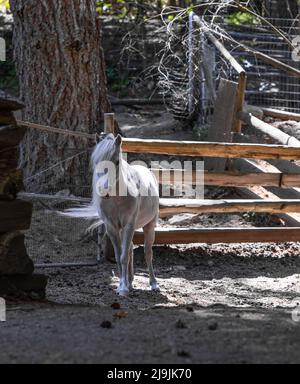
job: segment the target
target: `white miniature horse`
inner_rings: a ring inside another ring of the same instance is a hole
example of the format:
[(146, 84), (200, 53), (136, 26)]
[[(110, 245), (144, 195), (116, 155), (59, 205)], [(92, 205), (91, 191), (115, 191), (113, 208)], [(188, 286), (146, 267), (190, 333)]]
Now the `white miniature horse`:
[(145, 242), (145, 256), (150, 275), (150, 286), (153, 291), (160, 291), (155, 276), (153, 266), (153, 246), (155, 239), (155, 229), (159, 214), (159, 190), (157, 180), (150, 170), (142, 166), (137, 165), (131, 166), (123, 160), (121, 147), (122, 139), (120, 135), (116, 138), (111, 134), (105, 137), (96, 147), (92, 155), (93, 175), (93, 198), (92, 205), (86, 208), (70, 210), (66, 215), (74, 217), (98, 218), (99, 222), (94, 227), (104, 223), (108, 235), (113, 245), (120, 276), (120, 283), (117, 293), (122, 296), (127, 296), (133, 287), (134, 275), (133, 244), (133, 239), (135, 231), (142, 228), (144, 232)]

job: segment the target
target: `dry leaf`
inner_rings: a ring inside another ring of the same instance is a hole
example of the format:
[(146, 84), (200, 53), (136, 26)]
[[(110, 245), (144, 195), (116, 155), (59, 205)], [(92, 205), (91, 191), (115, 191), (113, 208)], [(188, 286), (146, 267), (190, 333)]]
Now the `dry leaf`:
[(128, 312), (124, 311), (119, 311), (113, 315), (115, 316), (113, 317), (121, 319), (123, 318), (126, 318), (128, 316)]

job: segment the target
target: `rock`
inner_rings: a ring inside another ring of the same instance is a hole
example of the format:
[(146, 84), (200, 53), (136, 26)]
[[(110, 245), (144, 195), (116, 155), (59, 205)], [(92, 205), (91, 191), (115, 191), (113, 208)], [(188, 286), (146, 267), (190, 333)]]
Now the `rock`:
[(218, 323), (216, 322), (212, 322), (208, 325), (208, 329), (211, 331), (216, 331), (218, 328)]
[(187, 312), (191, 312), (190, 313), (194, 312), (194, 308), (191, 306), (187, 306), (186, 308)]
[(186, 271), (186, 267), (184, 266), (174, 266), (173, 269), (175, 271), (181, 272)]
[(190, 357), (190, 353), (184, 350), (181, 350), (177, 352), (177, 355), (180, 357), (186, 358)]
[(181, 320), (178, 320), (176, 323), (176, 328), (181, 329), (186, 329), (187, 327), (185, 323)]
[(104, 321), (103, 323), (102, 321), (101, 327), (105, 329), (111, 329), (112, 327), (112, 323), (109, 321)]

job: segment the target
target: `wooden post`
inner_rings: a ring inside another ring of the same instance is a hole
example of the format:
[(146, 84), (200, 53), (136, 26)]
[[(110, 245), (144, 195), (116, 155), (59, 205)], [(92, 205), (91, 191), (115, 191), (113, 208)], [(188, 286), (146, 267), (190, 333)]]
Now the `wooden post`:
[[(236, 96), (238, 89), (238, 84), (234, 82), (223, 79), (221, 79), (220, 85), (218, 90), (213, 119), (208, 135), (208, 140), (212, 142), (226, 142), (228, 143), (232, 141), (232, 128), (235, 118), (235, 106), (232, 100), (234, 100)], [(213, 158), (205, 160), (206, 169), (215, 171), (220, 172), (224, 171), (226, 167), (227, 159), (221, 158)]]
[(243, 111), (244, 110), (245, 96), (246, 89), (247, 83), (247, 76), (245, 71), (244, 71), (239, 74), (238, 90), (237, 91), (235, 108), (236, 116), (233, 126), (233, 132), (237, 133), (241, 133), (242, 129), (242, 121), (238, 118), (237, 114)]
[(106, 113), (104, 116), (104, 133), (107, 134), (114, 134), (115, 136), (115, 114), (113, 113)]
[[(113, 262), (115, 261), (115, 254), (112, 243), (111, 242), (108, 236), (107, 236), (105, 227), (104, 224), (100, 230), (104, 236), (101, 237), (103, 237), (102, 246), (103, 257), (108, 261)], [(115, 129), (115, 114), (113, 113), (106, 113), (104, 116), (104, 133), (107, 134), (114, 134), (114, 136), (116, 132)]]

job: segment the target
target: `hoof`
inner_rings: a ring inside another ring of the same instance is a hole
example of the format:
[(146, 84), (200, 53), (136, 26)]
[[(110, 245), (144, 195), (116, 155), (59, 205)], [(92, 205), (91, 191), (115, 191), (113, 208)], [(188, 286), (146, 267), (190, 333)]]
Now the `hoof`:
[(161, 290), (158, 284), (153, 284), (151, 287), (151, 291), (156, 293), (160, 293), (161, 291)]
[(118, 293), (119, 296), (122, 297), (128, 297), (129, 295), (129, 290), (119, 290)]

